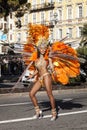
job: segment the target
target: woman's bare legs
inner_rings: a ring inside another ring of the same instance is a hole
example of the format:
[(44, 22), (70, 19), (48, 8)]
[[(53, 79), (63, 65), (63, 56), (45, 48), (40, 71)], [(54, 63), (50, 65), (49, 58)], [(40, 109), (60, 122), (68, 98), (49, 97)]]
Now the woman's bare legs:
[(35, 95), (41, 87), (41, 82), (40, 84), (39, 79), (34, 85), (29, 93), (29, 95), (33, 103), (34, 107), (38, 106), (38, 104), (37, 99)]
[[(54, 97), (52, 93), (52, 84), (50, 75), (46, 75), (45, 77), (44, 75), (44, 84), (46, 88), (47, 94), (50, 100), (51, 105), (52, 109), (52, 116), (54, 116), (54, 118), (53, 118), (55, 121), (57, 113), (56, 112), (55, 102)], [(41, 88), (41, 84), (39, 80), (38, 80), (33, 87), (29, 94), (30, 97), (33, 103), (36, 110), (36, 113), (37, 115), (40, 110), (38, 104), (37, 99), (35, 95), (40, 88)]]
[(57, 116), (56, 108), (55, 103), (54, 97), (52, 93), (52, 83), (50, 75), (46, 75), (45, 77), (44, 75), (44, 85), (45, 83), (47, 93), (50, 100), (51, 105), (52, 109), (52, 116), (51, 120), (55, 120)]
[[(37, 92), (41, 87), (41, 82), (40, 84), (39, 79), (34, 85), (29, 93), (29, 95), (35, 108), (36, 113), (35, 117), (36, 116), (35, 118), (39, 118), (37, 117), (42, 116), (42, 113), (38, 105), (38, 103), (37, 99), (35, 95)], [(40, 116), (40, 114), (41, 114), (41, 115)]]
[(45, 77), (44, 75), (44, 85), (45, 83), (47, 93), (50, 100), (51, 106), (53, 110), (55, 107), (55, 102), (54, 97), (52, 93), (52, 84), (50, 75), (46, 75)]

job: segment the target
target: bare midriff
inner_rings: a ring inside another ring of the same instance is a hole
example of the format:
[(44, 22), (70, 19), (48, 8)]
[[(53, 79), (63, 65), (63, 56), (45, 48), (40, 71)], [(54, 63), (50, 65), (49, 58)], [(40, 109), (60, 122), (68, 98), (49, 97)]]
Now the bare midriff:
[(43, 76), (44, 74), (48, 73), (47, 67), (48, 63), (47, 62), (44, 58), (45, 57), (40, 57), (35, 63), (36, 68), (37, 67), (39, 74), (39, 76)]

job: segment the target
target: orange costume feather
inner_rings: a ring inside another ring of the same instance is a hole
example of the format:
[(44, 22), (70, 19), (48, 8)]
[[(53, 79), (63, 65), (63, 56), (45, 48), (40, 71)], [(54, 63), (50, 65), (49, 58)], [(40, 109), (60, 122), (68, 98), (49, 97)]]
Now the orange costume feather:
[[(57, 42), (59, 41), (55, 42), (51, 45), (51, 50), (49, 46), (48, 47), (45, 55), (45, 59), (51, 58), (53, 63), (55, 72), (56, 72), (56, 76), (54, 76), (53, 72), (52, 75), (53, 79), (57, 82), (59, 82), (65, 85), (66, 84), (69, 82), (69, 78), (71, 77), (75, 77), (79, 75), (80, 73), (80, 65), (78, 59), (76, 50), (75, 50), (69, 46), (63, 43), (64, 42)], [(24, 45), (24, 51), (27, 52), (28, 52), (32, 55), (30, 56), (25, 56), (24, 59), (26, 64), (28, 65), (31, 61), (35, 61), (37, 58), (37, 47), (41, 44), (40, 39), (44, 37), (44, 39), (47, 41), (48, 40), (49, 36), (49, 28), (43, 25), (31, 25), (30, 23), (29, 28), (29, 38), (28, 36), (27, 44)], [(30, 69), (34, 69), (33, 64)], [(45, 43), (47, 44), (49, 42)]]

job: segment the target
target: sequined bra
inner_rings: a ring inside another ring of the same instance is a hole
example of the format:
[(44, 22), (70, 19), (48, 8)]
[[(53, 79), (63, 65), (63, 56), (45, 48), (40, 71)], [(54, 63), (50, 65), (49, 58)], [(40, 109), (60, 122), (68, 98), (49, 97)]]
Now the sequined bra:
[(35, 63), (35, 65), (37, 68), (38, 69), (42, 68), (40, 69), (45, 68), (47, 67), (47, 63), (45, 59), (43, 58), (45, 57), (40, 57)]

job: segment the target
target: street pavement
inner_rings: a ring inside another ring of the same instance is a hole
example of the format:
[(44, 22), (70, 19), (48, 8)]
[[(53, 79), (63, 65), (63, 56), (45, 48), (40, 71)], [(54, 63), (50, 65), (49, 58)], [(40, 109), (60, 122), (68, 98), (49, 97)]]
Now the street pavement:
[(41, 91), (37, 93), (37, 96), (39, 105), (43, 112), (44, 116), (42, 119), (39, 119), (37, 120), (33, 118), (34, 112), (34, 108), (32, 103), (28, 95), (28, 92), (22, 93), (13, 93), (1, 94), (0, 97), (0, 130), (50, 130), (87, 130), (87, 90), (86, 87), (83, 91), (83, 89), (78, 90), (76, 89), (75, 91), (70, 89), (68, 90), (54, 90), (53, 92), (56, 102), (56, 107), (61, 109), (59, 111), (58, 118), (55, 122), (50, 121), (51, 115), (51, 109), (49, 100), (45, 91)]

